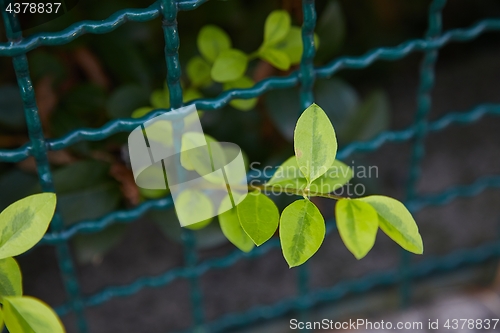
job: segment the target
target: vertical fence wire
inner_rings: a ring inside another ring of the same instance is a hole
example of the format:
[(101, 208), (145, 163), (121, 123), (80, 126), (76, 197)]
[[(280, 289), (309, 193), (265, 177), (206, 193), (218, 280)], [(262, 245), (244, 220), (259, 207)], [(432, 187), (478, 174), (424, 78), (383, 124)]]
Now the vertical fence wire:
[[(29, 70), (28, 60), (26, 54), (23, 54), (13, 57), (13, 64), (15, 73), (23, 104), (24, 112), (30, 141), (32, 148), (29, 153), (34, 157), (41, 187), (43, 192), (55, 192), (48, 156), (46, 142), (36, 102), (35, 93)], [(87, 323), (84, 314), (84, 308), (76, 272), (69, 248), (68, 243), (65, 241), (56, 244), (56, 251), (64, 287), (69, 299), (70, 306), (76, 315), (78, 329), (80, 333), (87, 333)], [(2, 14), (8, 40), (12, 43), (20, 43), (23, 39), (20, 24), (17, 15), (8, 13), (2, 10)], [(56, 211), (50, 226), (52, 232), (61, 232), (64, 228), (64, 224), (60, 214)], [(0, 0), (0, 8), (4, 9), (4, 0)]]
[[(163, 18), (162, 22), (165, 41), (165, 54), (167, 74), (167, 83), (170, 94), (170, 104), (173, 109), (182, 107), (183, 103), (183, 94), (180, 80), (182, 73), (178, 53), (180, 42), (177, 21), (178, 5), (176, 0), (161, 0), (161, 7)], [(204, 316), (202, 294), (199, 278), (197, 275), (188, 276), (189, 288), (192, 315), (195, 331), (201, 332), (204, 321)], [(181, 235), (183, 246), (185, 262), (185, 266), (189, 268), (194, 268), (197, 263), (196, 242), (194, 232), (182, 227)], [(181, 137), (182, 128), (174, 128), (174, 137)], [(180, 145), (180, 140), (176, 140), (175, 144)], [(180, 152), (180, 146), (175, 149)]]
[(314, 59), (316, 51), (314, 41), (314, 31), (315, 29), (317, 16), (315, 8), (315, 0), (302, 0), (303, 16), (304, 20), (302, 28), (303, 53), (300, 66), (300, 90), (301, 110), (304, 110), (314, 102), (313, 89), (315, 80)]
[[(417, 94), (417, 109), (414, 121), (415, 128), (416, 130), (412, 148), (408, 180), (406, 194), (406, 203), (414, 200), (416, 196), (416, 188), (421, 172), (421, 163), (425, 155), (425, 139), (428, 132), (428, 116), (431, 110), (432, 106), (431, 94), (435, 83), (435, 68), (438, 57), (438, 49), (432, 49), (425, 52), (420, 71), (420, 83)], [(426, 39), (431, 40), (439, 36), (442, 31), (442, 12), (446, 4), (447, 0), (433, 0), (430, 5), (429, 12), (428, 29), (426, 33)], [(401, 273), (401, 305), (408, 306), (411, 296), (411, 278), (409, 273), (409, 269), (411, 258), (411, 253), (402, 250), (400, 269)]]
[[(314, 102), (314, 98), (313, 91), (315, 79), (314, 60), (315, 54), (314, 33), (316, 22), (315, 0), (302, 0), (303, 20), (302, 32), (303, 52), (300, 67), (300, 114)], [(297, 286), (299, 295), (304, 296), (308, 294), (309, 290), (309, 279), (310, 273), (308, 264), (306, 263), (298, 267), (297, 278)], [(308, 307), (306, 303), (300, 313), (302, 321), (305, 321), (307, 315), (305, 311)]]

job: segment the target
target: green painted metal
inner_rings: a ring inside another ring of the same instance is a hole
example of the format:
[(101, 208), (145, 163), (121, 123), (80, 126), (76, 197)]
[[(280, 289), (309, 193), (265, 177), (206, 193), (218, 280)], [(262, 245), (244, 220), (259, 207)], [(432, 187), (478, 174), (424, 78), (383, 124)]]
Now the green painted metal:
[[(425, 147), (424, 143), (427, 132), (428, 118), (431, 108), (431, 94), (435, 81), (435, 66), (437, 62), (438, 54), (438, 49), (426, 50), (421, 66), (420, 75), (420, 86), (417, 95), (417, 112), (414, 121), (416, 129), (415, 136), (413, 139), (413, 143), (406, 197), (406, 201), (411, 201), (416, 195), (416, 185), (421, 172), (420, 164), (425, 155)], [(442, 31), (442, 11), (446, 4), (447, 0), (436, 0), (431, 3), (429, 10), (429, 26), (426, 35), (426, 39), (431, 41), (438, 36)], [(408, 306), (410, 302), (411, 284), (410, 286), (409, 264), (411, 260), (411, 255), (409, 252), (402, 250), (401, 258), (400, 271), (402, 277), (401, 290), (401, 302), (404, 307)]]
[[(307, 264), (297, 270), (297, 296), (274, 304), (253, 308), (241, 313), (229, 314), (210, 322), (205, 321), (199, 278), (209, 270), (226, 268), (242, 260), (261, 257), (279, 246), (279, 240), (274, 239), (246, 254), (236, 250), (227, 256), (198, 262), (193, 231), (185, 230), (182, 235), (185, 257), (185, 265), (156, 276), (146, 276), (126, 285), (108, 287), (92, 295), (82, 296), (67, 242), (77, 234), (98, 232), (115, 223), (130, 223), (152, 209), (171, 209), (173, 204), (171, 197), (147, 201), (129, 210), (116, 211), (95, 220), (83, 221), (65, 228), (59, 214), (55, 215), (50, 231), (46, 234), (41, 243), (55, 246), (64, 283), (69, 300), (56, 309), (61, 316), (72, 312), (77, 315), (78, 332), (88, 332), (84, 312), (85, 308), (99, 305), (114, 298), (133, 295), (142, 289), (165, 286), (178, 279), (187, 279), (190, 284), (193, 321), (190, 332), (220, 332), (255, 323), (263, 319), (277, 318), (295, 310), (307, 316), (305, 311), (318, 304), (338, 300), (351, 293), (362, 293), (376, 287), (400, 284), (403, 303), (409, 303), (412, 279), (422, 278), (434, 272), (447, 271), (500, 256), (500, 242), (493, 242), (470, 249), (463, 249), (442, 257), (425, 259), (416, 263), (411, 263), (411, 256), (405, 253), (402, 257), (400, 266), (394, 269), (339, 283), (330, 288), (310, 290)], [(430, 96), (434, 83), (434, 69), (439, 49), (452, 42), (468, 42), (489, 31), (500, 31), (500, 19), (484, 19), (467, 28), (442, 31), (441, 14), (447, 0), (433, 0), (429, 9), (429, 28), (424, 38), (407, 41), (397, 46), (376, 48), (358, 57), (340, 57), (321, 67), (313, 67), (315, 52), (313, 35), (316, 19), (315, 0), (303, 0), (304, 22), (302, 28), (304, 51), (300, 69), (284, 77), (268, 78), (247, 89), (230, 90), (213, 99), (200, 99), (193, 102), (199, 109), (214, 110), (223, 107), (233, 99), (245, 99), (257, 97), (270, 90), (300, 86), (300, 104), (296, 111), (304, 109), (314, 101), (313, 88), (316, 79), (330, 77), (343, 69), (363, 69), (380, 60), (396, 61), (416, 52), (422, 52), (424, 56), (420, 72), (420, 85), (417, 95), (418, 106), (413, 124), (404, 130), (384, 132), (369, 141), (351, 143), (338, 152), (338, 159), (344, 159), (356, 152), (372, 152), (389, 142), (413, 142), (406, 203), (413, 212), (435, 205), (444, 205), (459, 197), (472, 197), (489, 188), (500, 188), (500, 175), (483, 177), (471, 184), (452, 187), (440, 193), (424, 196), (417, 194), (415, 187), (420, 175), (420, 163), (425, 155), (424, 139), (428, 133), (441, 131), (454, 124), (469, 125), (486, 116), (500, 116), (500, 104), (481, 104), (466, 112), (451, 112), (436, 121), (427, 120), (432, 104)], [(161, 16), (165, 41), (166, 79), (173, 109), (182, 106), (181, 70), (178, 53), (179, 37), (176, 19), (179, 11), (196, 9), (208, 0), (159, 0), (147, 8), (122, 10), (101, 21), (81, 21), (59, 32), (38, 34), (23, 38), (16, 28), (18, 24), (16, 19), (3, 13), (8, 42), (0, 44), (0, 56), (12, 57), (24, 105), (30, 140), (28, 144), (16, 149), (0, 150), (0, 161), (15, 163), (31, 156), (35, 158), (41, 186), (44, 191), (54, 191), (47, 151), (60, 150), (79, 142), (102, 140), (118, 132), (129, 132), (146, 120), (167, 110), (158, 110), (140, 119), (116, 119), (99, 128), (81, 128), (55, 139), (46, 139), (42, 130), (27, 61), (26, 53), (39, 47), (66, 44), (85, 34), (102, 34), (110, 32), (128, 21), (145, 22)], [(327, 221), (327, 233), (335, 232), (335, 221)]]

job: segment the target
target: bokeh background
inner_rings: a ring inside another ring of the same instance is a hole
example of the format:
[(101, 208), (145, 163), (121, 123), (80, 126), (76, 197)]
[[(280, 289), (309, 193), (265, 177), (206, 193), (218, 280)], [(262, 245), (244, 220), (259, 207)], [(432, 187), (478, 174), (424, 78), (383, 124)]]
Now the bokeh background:
[[(80, 127), (98, 128), (113, 119), (130, 117), (137, 108), (151, 105), (150, 96), (165, 85), (164, 39), (160, 19), (142, 23), (128, 22), (107, 35), (85, 35), (64, 46), (38, 48), (27, 54), (45, 135), (56, 138)], [(498, 318), (500, 314), (498, 262), (495, 258), (412, 281), (410, 307), (401, 309), (400, 285), (371, 289), (314, 307), (306, 313), (309, 319), (331, 319), (366, 318), (392, 320), (418, 320), (426, 322), (428, 318)], [(378, 61), (364, 70), (342, 70), (332, 78), (317, 80), (314, 91), (317, 103), (326, 110), (339, 134), (341, 148), (354, 141), (366, 141), (386, 130), (404, 130), (412, 124), (417, 108), (416, 97), (422, 53), (414, 53), (397, 61)], [(180, 239), (180, 228), (172, 211), (152, 211), (132, 223), (114, 225), (101, 232), (73, 237), (71, 245), (83, 294), (87, 296), (111, 285), (126, 285), (144, 276), (154, 276), (184, 265), (185, 260)], [(67, 225), (96, 218), (115, 210), (133, 208), (148, 198), (135, 187), (125, 152), (128, 132), (98, 142), (83, 142), (49, 154), (61, 213)], [(425, 35), (430, 1), (368, 0), (316, 1), (318, 16), (317, 34), (320, 42), (315, 63), (320, 66), (338, 57), (362, 55), (376, 47), (393, 46)], [(294, 152), (291, 136), (299, 111), (298, 88), (266, 92), (251, 111), (242, 111), (229, 106), (202, 114), (203, 129), (218, 140), (238, 143), (251, 162), (277, 166)], [(428, 136), (418, 191), (424, 194), (439, 193), (451, 186), (471, 184), (481, 177), (500, 173), (500, 120), (487, 115), (470, 126), (455, 125)], [(481, 103), (500, 103), (500, 34), (487, 33), (469, 43), (451, 43), (440, 50), (430, 120), (436, 120), (448, 113), (468, 110)], [(242, 259), (227, 268), (211, 270), (201, 276), (202, 303), (207, 320), (297, 296), (297, 269), (289, 270), (278, 248), (259, 258)], [(500, 192), (489, 188), (472, 197), (458, 198), (446, 205), (424, 208), (415, 216), (425, 242), (425, 255), (411, 258), (414, 262), (497, 241), (500, 235)], [(142, 289), (131, 297), (114, 299), (86, 310), (91, 332), (172, 332), (192, 327), (189, 283), (179, 278), (166, 286)], [(302, 25), (301, 1), (210, 0), (195, 10), (178, 14), (181, 66), (198, 53), (195, 38), (205, 24), (216, 24), (229, 34), (235, 47), (250, 54), (262, 43), (264, 20), (273, 9), (286, 9), (292, 16), (294, 25)], [(401, 250), (381, 232), (373, 251), (359, 262), (345, 248), (337, 233), (332, 231), (309, 264), (311, 289), (328, 288), (342, 281), (352, 281), (374, 273), (397, 268), (401, 260)], [(379, 177), (353, 180), (365, 184), (368, 193), (381, 193), (404, 200), (410, 162), (410, 142), (387, 143), (373, 153), (351, 155), (344, 163), (378, 167)], [(53, 247), (41, 246), (19, 258), (24, 274), (25, 293), (39, 297), (55, 307), (67, 301)], [(29, 141), (11, 58), (0, 57), (0, 148), (16, 148)], [(68, 14), (24, 31), (24, 36), (50, 31), (58, 31), (80, 20), (102, 20), (120, 9), (146, 7), (154, 1), (80, 0)], [(33, 158), (16, 164), (0, 163), (0, 209), (28, 194), (40, 191)], [(492, 0), (450, 0), (443, 13), (443, 30), (465, 28), (482, 19), (500, 17), (500, 2)], [(208, 228), (195, 232), (199, 262), (224, 256), (235, 251), (214, 221)], [(288, 313), (280, 319), (260, 321), (252, 326), (233, 328), (228, 332), (288, 332), (288, 318), (297, 318), (298, 313)], [(253, 61), (246, 73), (256, 82), (269, 77), (289, 74), (261, 61)], [(204, 97), (216, 97), (224, 87), (215, 84), (201, 91)], [(316, 201), (326, 217), (333, 217), (333, 203), (320, 200)], [(62, 317), (69, 332), (76, 332), (72, 314)], [(274, 198), (282, 209), (290, 198)], [(37, 25), (36, 16), (24, 24)], [(0, 42), (7, 41), (1, 26)], [(189, 80), (183, 76), (184, 87), (189, 87)]]

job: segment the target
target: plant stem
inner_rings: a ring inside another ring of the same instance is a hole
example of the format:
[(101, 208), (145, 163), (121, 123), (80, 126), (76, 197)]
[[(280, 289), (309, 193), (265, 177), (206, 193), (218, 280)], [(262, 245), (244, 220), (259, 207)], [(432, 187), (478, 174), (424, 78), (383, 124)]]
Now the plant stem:
[[(280, 190), (276, 194), (286, 193), (305, 197), (303, 198), (314, 197), (322, 197), (331, 199), (336, 200), (346, 199), (348, 198), (330, 193), (326, 193), (312, 192), (306, 189), (306, 190), (287, 188), (281, 186), (273, 185), (265, 185), (267, 184), (259, 185), (252, 185), (248, 184), (250, 185), (244, 186), (232, 185), (231, 188), (235, 190), (242, 190), (246, 188), (250, 191), (255, 190), (266, 191), (273, 190), (273, 187)], [(214, 184), (214, 186), (209, 188), (216, 190), (226, 189), (225, 187), (223, 188)], [(206, 188), (206, 184), (203, 186)]]
[[(336, 200), (346, 199), (347, 198), (341, 196), (329, 193), (324, 193), (312, 192), (308, 190), (293, 189), (289, 189), (281, 187), (277, 187), (280, 189), (280, 193), (285, 193), (294, 194), (298, 196), (307, 196), (307, 197), (311, 196), (322, 197), (331, 199)], [(248, 185), (248, 190), (253, 190), (257, 189), (266, 191), (272, 189), (274, 185), (267, 185), (263, 184), (265, 185)]]

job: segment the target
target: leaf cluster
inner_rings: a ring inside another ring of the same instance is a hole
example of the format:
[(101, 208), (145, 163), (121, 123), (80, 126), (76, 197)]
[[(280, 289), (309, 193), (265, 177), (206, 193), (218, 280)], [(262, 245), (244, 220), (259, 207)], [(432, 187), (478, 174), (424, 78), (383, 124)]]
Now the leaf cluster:
[[(294, 134), (295, 154), (279, 167), (273, 178), (262, 187), (252, 192), (237, 206), (219, 217), (222, 230), (228, 239), (243, 251), (250, 251), (254, 244), (260, 246), (272, 237), (278, 229), (283, 254), (290, 267), (301, 265), (316, 253), (324, 240), (326, 231), (323, 215), (310, 197), (320, 196), (337, 200), (335, 213), (338, 230), (345, 245), (357, 259), (363, 258), (373, 246), (379, 228), (398, 244), (408, 251), (418, 254), (423, 253), (423, 243), (416, 224), (411, 214), (401, 202), (389, 197), (378, 195), (352, 199), (337, 196), (330, 193), (347, 183), (352, 178), (352, 170), (346, 165), (336, 159), (337, 143), (335, 131), (325, 112), (317, 104), (313, 104), (303, 112), (297, 123)], [(304, 197), (292, 203), (284, 209), (280, 216), (278, 209), (272, 200), (265, 195), (261, 189), (294, 194)]]
[[(256, 51), (249, 54), (234, 47), (230, 37), (224, 30), (215, 25), (205, 25), (199, 32), (197, 39), (197, 46), (200, 55), (194, 56), (187, 62), (186, 71), (189, 84), (184, 84), (184, 102), (203, 97), (202, 90), (217, 84), (221, 84), (224, 91), (234, 89), (243, 89), (252, 87), (255, 82), (247, 75), (249, 64), (252, 60), (259, 59), (268, 63), (280, 70), (286, 71), (293, 65), (300, 63), (303, 47), (300, 27), (292, 25), (290, 14), (283, 10), (275, 10), (269, 14), (265, 22), (263, 41), (261, 45)], [(133, 113), (133, 117), (141, 117), (156, 108), (169, 108), (169, 96), (168, 87), (155, 91), (151, 95), (151, 106), (139, 108)], [(246, 111), (253, 109), (257, 102), (257, 98), (239, 99), (230, 101), (230, 105), (239, 110)], [(316, 44), (320, 41), (316, 35)]]
[(13, 257), (26, 252), (40, 241), (47, 229), (54, 213), (56, 204), (56, 196), (52, 193), (44, 193), (30, 196), (15, 202), (0, 213), (0, 332), (6, 326), (10, 333), (25, 333), (29, 332), (44, 333), (64, 333), (64, 328), (56, 313), (45, 303), (35, 298), (23, 295), (21, 268)]

